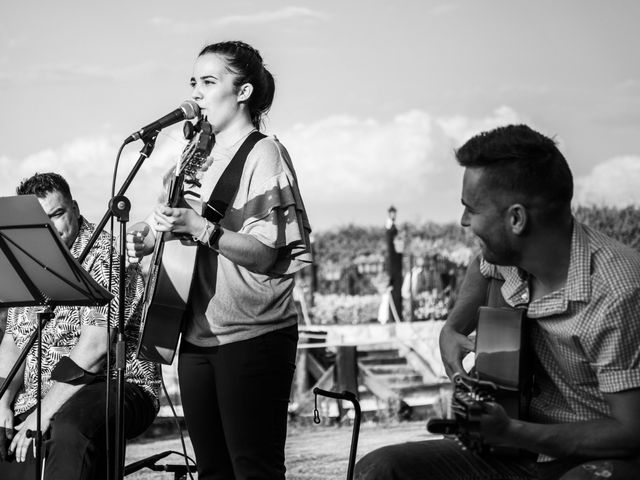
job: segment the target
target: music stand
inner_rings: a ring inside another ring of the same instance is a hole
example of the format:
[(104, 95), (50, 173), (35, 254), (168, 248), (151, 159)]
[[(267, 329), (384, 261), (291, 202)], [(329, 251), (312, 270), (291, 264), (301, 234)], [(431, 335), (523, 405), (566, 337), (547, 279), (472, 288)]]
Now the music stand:
[(26, 344), (15, 364), (0, 388), (0, 398), (4, 394), (35, 342), (38, 341), (38, 371), (36, 417), (37, 427), (34, 440), (36, 449), (36, 480), (41, 479), (42, 459), (41, 445), (42, 433), (40, 429), (41, 417), (41, 353), (42, 327), (54, 316), (53, 311), (56, 306), (94, 306), (105, 305), (113, 298), (112, 294), (97, 283), (78, 263), (60, 237), (35, 195), (23, 195), (11, 197), (0, 197), (0, 307), (33, 306), (42, 306), (45, 310), (37, 314), (37, 329)]

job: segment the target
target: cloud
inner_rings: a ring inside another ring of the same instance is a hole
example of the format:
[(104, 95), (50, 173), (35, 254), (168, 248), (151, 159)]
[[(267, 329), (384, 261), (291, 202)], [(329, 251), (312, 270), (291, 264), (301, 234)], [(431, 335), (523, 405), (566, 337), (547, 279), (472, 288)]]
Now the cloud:
[(477, 119), (472, 118), (462, 115), (447, 117), (436, 119), (436, 122), (449, 138), (450, 137), (459, 145), (463, 143), (477, 133), (491, 129), (501, 125), (523, 123), (522, 116), (517, 113), (511, 108), (507, 106), (500, 106), (494, 110), (491, 114), (483, 118)]
[[(15, 194), (15, 188), (20, 181), (36, 173), (54, 171), (64, 176), (70, 184), (73, 195), (78, 202), (83, 213), (91, 221), (98, 222), (107, 209), (111, 194), (111, 188), (115, 159), (121, 139), (102, 136), (103, 137), (80, 138), (54, 149), (45, 150), (28, 156), (20, 160), (7, 157), (0, 157), (0, 168), (4, 174), (0, 195), (10, 196)], [(145, 216), (152, 208), (161, 189), (160, 178), (183, 149), (184, 143), (177, 131), (168, 129), (159, 136), (156, 148), (150, 157), (144, 161), (129, 190), (125, 193), (132, 203), (132, 220), (137, 220)], [(120, 161), (118, 180), (116, 184), (116, 191), (120, 189), (122, 183), (137, 161), (142, 144), (134, 143), (125, 150)]]
[(635, 91), (640, 89), (640, 78), (627, 78), (614, 85), (614, 88), (625, 91)]
[(437, 5), (431, 8), (430, 11), (431, 14), (436, 16), (445, 15), (455, 12), (461, 9), (461, 5), (452, 3), (442, 3), (444, 4)]
[(111, 82), (139, 76), (159, 70), (160, 66), (151, 62), (139, 62), (133, 65), (116, 66), (96, 65), (62, 64), (37, 65), (17, 72), (0, 72), (0, 82), (22, 85), (26, 83), (42, 82), (67, 84), (98, 80)]
[[(345, 115), (328, 117), (313, 123), (295, 125), (276, 133), (291, 154), (312, 224), (316, 231), (351, 223), (366, 225), (382, 225), (389, 205), (394, 204), (398, 209), (398, 221), (422, 221), (455, 222), (461, 214), (460, 197), (462, 169), (455, 163), (453, 151), (474, 134), (502, 125), (528, 121), (510, 107), (502, 106), (482, 117), (455, 116), (437, 117), (420, 110), (406, 112), (384, 121)], [(0, 192), (2, 196), (13, 195), (19, 181), (37, 172), (56, 171), (67, 177), (84, 214), (96, 223), (105, 212), (109, 201), (114, 162), (121, 138), (101, 136), (84, 138), (19, 159), (0, 157), (3, 180)], [(576, 203), (623, 206), (633, 203), (640, 204), (640, 156), (624, 156), (603, 161), (587, 175), (576, 178)], [(154, 152), (143, 164), (126, 194), (132, 202), (131, 221), (141, 220), (152, 209), (161, 190), (160, 179), (185, 146), (177, 124), (161, 132)], [(135, 164), (142, 144), (135, 142), (125, 149), (119, 169), (118, 189)]]
[[(277, 134), (292, 155), (312, 223), (316, 230), (350, 223), (374, 225), (383, 223), (389, 204), (397, 206), (400, 221), (456, 221), (460, 213), (459, 198), (462, 172), (454, 160), (453, 149), (475, 133), (500, 125), (521, 121), (520, 116), (509, 107), (501, 107), (485, 117), (434, 117), (425, 111), (415, 110), (399, 114), (385, 122), (352, 116), (332, 116), (310, 124), (297, 124)], [(1, 195), (12, 195), (18, 182), (38, 171), (57, 171), (67, 178), (83, 212), (93, 221), (98, 221), (104, 213), (111, 195), (110, 190), (114, 162), (121, 138), (101, 136), (77, 139), (60, 147), (39, 152), (22, 159), (0, 158), (0, 168), (6, 173)], [(144, 217), (152, 208), (160, 191), (160, 178), (184, 147), (179, 125), (162, 131), (152, 156), (144, 163), (126, 194), (132, 202), (132, 221)], [(141, 144), (137, 142), (127, 147), (121, 160), (117, 190), (136, 162)]]
[(239, 25), (259, 25), (305, 19), (320, 21), (329, 20), (329, 15), (319, 11), (303, 7), (288, 6), (278, 10), (272, 11), (258, 12), (242, 15), (230, 15), (203, 21), (182, 22), (166, 17), (153, 17), (150, 21), (152, 25), (175, 34), (191, 34), (198, 32), (209, 31), (214, 28), (221, 28)]
[(500, 125), (522, 122), (522, 118), (509, 107), (500, 107), (486, 117), (472, 118), (461, 116), (436, 118), (423, 111), (416, 110), (401, 114), (385, 122), (348, 116), (333, 116), (312, 124), (297, 125), (279, 135), (293, 158), (313, 225), (320, 230), (330, 226), (352, 223), (374, 225), (383, 222), (388, 206), (393, 203), (398, 209), (399, 221), (457, 221), (460, 214), (460, 192), (462, 171), (454, 161), (453, 150), (474, 134)]
[(640, 183), (640, 156), (629, 155), (612, 158), (595, 166), (590, 173), (575, 179), (575, 188), (574, 203), (585, 205), (602, 205), (620, 207), (625, 207), (631, 205), (640, 205), (640, 191), (638, 187)]
[(17, 35), (0, 39), (0, 43), (4, 48), (8, 48), (13, 49), (19, 47), (23, 45), (28, 41), (29, 37), (28, 35), (21, 34)]

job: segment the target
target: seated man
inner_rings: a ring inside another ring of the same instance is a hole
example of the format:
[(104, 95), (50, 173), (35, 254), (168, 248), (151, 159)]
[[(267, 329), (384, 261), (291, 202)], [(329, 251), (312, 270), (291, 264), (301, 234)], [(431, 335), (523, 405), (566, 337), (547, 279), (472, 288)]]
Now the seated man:
[(462, 371), (461, 359), (474, 345), (466, 336), (475, 329), (475, 309), (482, 303), (489, 278), (505, 280), (500, 292), (508, 305), (527, 307), (527, 339), (535, 355), (535, 383), (527, 420), (509, 418), (499, 403), (486, 402), (479, 428), (486, 444), (512, 446), (524, 452), (519, 456), (479, 455), (460, 448), (454, 440), (444, 439), (390, 446), (368, 453), (356, 466), (356, 479), (560, 479), (640, 479), (640, 254), (574, 220), (571, 209), (573, 182), (569, 167), (554, 141), (523, 125), (500, 127), (472, 138), (456, 152), (457, 161), (465, 168), (462, 191), (463, 214), (460, 222), (478, 237), (482, 257), (470, 265), (458, 303), (441, 332), (441, 352), (449, 375)]
[[(51, 320), (42, 329), (42, 408), (41, 427), (44, 434), (45, 479), (106, 479), (106, 425), (105, 414), (107, 389), (105, 361), (110, 340), (107, 327), (108, 309), (107, 305), (99, 307), (57, 307)], [(0, 479), (34, 479), (35, 466), (33, 443), (26, 430), (36, 431), (37, 369), (37, 345), (34, 346), (0, 402)], [(129, 269), (126, 284), (126, 366), (124, 396), (125, 436), (129, 438), (139, 435), (152, 423), (158, 411), (159, 377), (158, 366), (134, 358), (141, 313), (142, 279), (137, 269)], [(57, 173), (36, 174), (16, 188), (19, 195), (34, 193), (74, 258), (81, 255), (95, 228), (81, 216), (77, 203), (73, 200), (67, 182)], [(23, 348), (37, 327), (36, 314), (42, 307), (21, 307), (9, 309), (6, 332), (0, 346), (0, 382), (4, 381)], [(92, 247), (82, 265), (99, 284), (108, 289), (110, 260), (113, 264), (111, 285), (115, 296), (111, 303), (111, 327), (117, 326), (118, 312), (119, 259), (116, 247), (110, 259), (111, 238), (104, 231)], [(117, 382), (111, 380), (109, 392), (109, 430), (114, 437), (117, 396)], [(112, 475), (115, 469), (112, 457), (109, 467)], [(115, 354), (112, 349), (111, 359), (115, 361)], [(111, 369), (114, 379), (116, 371)]]

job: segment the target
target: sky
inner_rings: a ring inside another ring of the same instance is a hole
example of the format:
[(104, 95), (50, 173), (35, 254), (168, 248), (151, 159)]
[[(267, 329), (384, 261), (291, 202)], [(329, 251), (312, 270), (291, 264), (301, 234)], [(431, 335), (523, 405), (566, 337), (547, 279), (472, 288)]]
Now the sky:
[[(196, 55), (206, 44), (226, 40), (244, 40), (258, 49), (276, 80), (276, 96), (263, 131), (278, 137), (291, 153), (313, 229), (321, 231), (350, 224), (382, 226), (390, 204), (397, 208), (399, 222), (457, 222), (462, 212), (460, 197), (462, 171), (452, 152), (474, 134), (505, 124), (525, 123), (557, 140), (575, 175), (575, 203), (620, 206), (640, 203), (640, 30), (640, 2), (633, 0), (414, 0), (340, 0), (306, 1), (280, 0), (188, 1), (147, 0), (99, 2), (78, 1), (1, 2), (0, 7), (0, 104), (3, 118), (0, 133), (0, 196), (14, 196), (17, 183), (36, 172), (57, 171), (66, 177), (85, 217), (96, 223), (103, 216), (109, 202), (117, 152), (126, 136), (169, 112), (190, 97), (189, 81)], [(143, 219), (156, 202), (162, 174), (185, 147), (180, 124), (161, 131), (153, 154), (145, 160), (125, 193), (132, 202), (131, 220)], [(135, 141), (124, 148), (118, 167), (116, 191), (135, 166), (142, 144)]]

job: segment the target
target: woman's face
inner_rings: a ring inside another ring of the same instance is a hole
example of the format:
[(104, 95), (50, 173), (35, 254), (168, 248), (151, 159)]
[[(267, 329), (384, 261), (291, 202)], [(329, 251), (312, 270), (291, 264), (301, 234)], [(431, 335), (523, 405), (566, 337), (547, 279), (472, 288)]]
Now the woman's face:
[(192, 98), (200, 107), (202, 116), (206, 118), (213, 127), (214, 134), (223, 131), (240, 112), (241, 101), (239, 99), (238, 89), (234, 84), (235, 74), (228, 70), (225, 58), (217, 54), (209, 53), (197, 58), (194, 67), (193, 76), (190, 81), (192, 88)]

